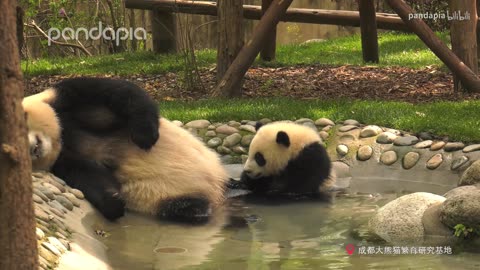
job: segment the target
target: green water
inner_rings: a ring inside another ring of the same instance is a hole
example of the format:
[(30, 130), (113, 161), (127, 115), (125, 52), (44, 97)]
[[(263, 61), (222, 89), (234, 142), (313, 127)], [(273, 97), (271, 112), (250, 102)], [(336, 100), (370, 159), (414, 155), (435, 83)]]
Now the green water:
[[(113, 268), (121, 270), (126, 269), (142, 270), (147, 269), (224, 269), (228, 270), (263, 269), (275, 270), (280, 269), (480, 269), (480, 247), (472, 247), (468, 250), (460, 246), (451, 246), (453, 255), (426, 254), (422, 255), (387, 255), (383, 254), (365, 255), (358, 254), (358, 247), (374, 247), (381, 250), (394, 246), (375, 241), (366, 231), (365, 226), (368, 220), (378, 208), (397, 197), (395, 194), (371, 196), (339, 196), (332, 205), (315, 202), (308, 202), (285, 205), (274, 205), (245, 204), (233, 201), (207, 225), (194, 227), (165, 223), (146, 217), (130, 213), (117, 223), (101, 224), (102, 228), (109, 234), (103, 241), (109, 248), (107, 255)], [(348, 255), (345, 249), (346, 244), (353, 244), (357, 247), (353, 255)], [(409, 244), (407, 248), (418, 247)]]

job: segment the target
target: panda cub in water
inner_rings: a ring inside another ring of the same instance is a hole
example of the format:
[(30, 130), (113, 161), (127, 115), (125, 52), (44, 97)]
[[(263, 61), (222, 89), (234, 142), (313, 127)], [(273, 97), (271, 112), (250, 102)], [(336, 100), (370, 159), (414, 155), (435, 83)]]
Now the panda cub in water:
[(329, 189), (334, 185), (334, 178), (331, 174), (331, 162), (319, 136), (317, 132), (309, 127), (289, 122), (277, 122), (264, 125), (257, 123), (257, 132), (250, 144), (249, 155), (238, 183), (230, 183), (233, 188), (247, 189), (252, 192), (249, 196), (265, 198), (294, 199), (311, 198), (330, 199)]
[(150, 99), (144, 90), (134, 84), (120, 80), (89, 78), (76, 78), (66, 80), (38, 94), (24, 98), (22, 104), (26, 115), (33, 170), (49, 170), (57, 176), (63, 179), (72, 187), (81, 190), (87, 199), (108, 219), (114, 220), (124, 215), (124, 208), (176, 221), (189, 222), (206, 222), (211, 212), (224, 201), (224, 190), (228, 175), (221, 164), (218, 156), (190, 133), (163, 118), (159, 118), (157, 104)]

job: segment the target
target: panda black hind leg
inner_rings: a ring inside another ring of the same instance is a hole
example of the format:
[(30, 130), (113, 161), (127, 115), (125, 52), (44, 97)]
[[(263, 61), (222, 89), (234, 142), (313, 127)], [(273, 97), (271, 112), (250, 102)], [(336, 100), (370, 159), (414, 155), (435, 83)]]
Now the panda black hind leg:
[(169, 199), (162, 202), (159, 208), (158, 214), (159, 218), (178, 222), (194, 224), (199, 224), (206, 223), (209, 219), (211, 213), (211, 209), (209, 200), (201, 196), (196, 197), (188, 196), (178, 197)]

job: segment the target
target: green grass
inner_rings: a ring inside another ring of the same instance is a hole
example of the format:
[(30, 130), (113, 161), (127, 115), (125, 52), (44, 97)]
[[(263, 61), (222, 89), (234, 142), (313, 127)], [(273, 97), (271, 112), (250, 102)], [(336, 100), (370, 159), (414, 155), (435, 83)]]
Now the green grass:
[(418, 132), (427, 131), (437, 135), (448, 135), (450, 139), (468, 142), (480, 142), (480, 101), (446, 102), (439, 102), (423, 104), (413, 104), (402, 102), (368, 101), (354, 101), (338, 100), (330, 101), (312, 100), (306, 101), (283, 98), (273, 99), (248, 99), (226, 100), (203, 100), (190, 102), (174, 101), (165, 101), (160, 103), (161, 114), (168, 119), (186, 122), (196, 119), (207, 119), (213, 122), (222, 122), (230, 120), (259, 120), (263, 118), (269, 118), (273, 120), (293, 120), (306, 117), (314, 120), (325, 116), (335, 121), (350, 119), (355, 119), (366, 124), (374, 124), (411, 132)]
[[(149, 52), (138, 52), (134, 53), (127, 53), (89, 57), (49, 58), (22, 61), (22, 69), (26, 75), (80, 74), (84, 75), (107, 74), (123, 75), (138, 74), (161, 74), (167, 72), (176, 72), (182, 70), (183, 64), (181, 56), (176, 54), (164, 55), (159, 55)], [(276, 61), (269, 63), (257, 61), (255, 65), (266, 66), (290, 66), (302, 64), (317, 64), (340, 65), (348, 64), (357, 65), (363, 65), (360, 38), (359, 34), (354, 36), (339, 38), (319, 43), (299, 44), (279, 46)], [(414, 68), (420, 68), (430, 65), (441, 66), (442, 64), (430, 50), (413, 34), (406, 34), (387, 32), (379, 35), (380, 66), (402, 66)], [(197, 59), (200, 67), (214, 65), (216, 61), (216, 52), (212, 50), (197, 51)], [(448, 33), (438, 33), (442, 40), (448, 41)]]

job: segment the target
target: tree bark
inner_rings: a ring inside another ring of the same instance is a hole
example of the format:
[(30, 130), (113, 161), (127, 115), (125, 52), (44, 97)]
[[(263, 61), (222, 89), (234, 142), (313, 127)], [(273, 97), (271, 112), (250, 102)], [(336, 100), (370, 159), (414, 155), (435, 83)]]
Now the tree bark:
[[(244, 42), (243, 12), (242, 3), (244, 1), (218, 0), (218, 39), (217, 62), (217, 82), (220, 82), (228, 68), (234, 60), (243, 46)], [(233, 87), (232, 92), (241, 92), (241, 82)]]
[(153, 47), (153, 51), (157, 53), (171, 53), (177, 51), (176, 40), (176, 26), (175, 17), (174, 13), (161, 11), (157, 9), (153, 9), (151, 13), (152, 37)]
[(212, 95), (215, 97), (237, 97), (241, 96), (241, 92), (236, 92), (232, 91), (233, 87), (240, 84), (246, 72), (255, 59), (264, 44), (267, 35), (278, 23), (281, 17), (287, 10), (293, 0), (273, 0), (271, 5), (258, 24), (253, 33), (252, 37), (242, 48), (240, 52), (228, 69), (214, 90)]
[(432, 51), (460, 80), (465, 88), (473, 92), (480, 92), (480, 81), (476, 74), (468, 67), (449, 49), (421, 19), (413, 18), (409, 18), (409, 14), (416, 14), (403, 0), (387, 0), (387, 2), (397, 13), (412, 31), (418, 35), (419, 37)]
[[(449, 5), (450, 12), (452, 17), (457, 14), (460, 16), (464, 16), (464, 19), (460, 18), (451, 20), (451, 29), (450, 33), (451, 37), (452, 51), (476, 74), (478, 74), (477, 38), (476, 33), (477, 21), (476, 0), (450, 0)], [(458, 76), (454, 76), (454, 87), (455, 91), (464, 90), (461, 84)]]
[(37, 246), (35, 230), (35, 221), (32, 197), (31, 164), (28, 150), (27, 132), (24, 113), (21, 103), (23, 96), (23, 81), (20, 69), (20, 62), (17, 37), (16, 14), (17, 0), (2, 0), (0, 4), (0, 60), (0, 187), (0, 270), (29, 270), (38, 269)]
[(361, 36), (362, 50), (363, 58), (364, 62), (371, 62), (378, 63), (379, 61), (378, 43), (377, 26), (375, 12), (376, 14), (374, 0), (360, 0), (359, 5)]
[[(276, 38), (277, 30), (275, 26), (273, 30), (268, 33), (267, 32), (267, 37), (264, 45), (260, 53), (260, 56), (262, 60), (267, 61), (272, 61), (275, 59), (276, 47)], [(262, 16), (266, 11), (271, 4), (273, 0), (262, 0)]]

